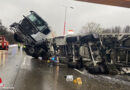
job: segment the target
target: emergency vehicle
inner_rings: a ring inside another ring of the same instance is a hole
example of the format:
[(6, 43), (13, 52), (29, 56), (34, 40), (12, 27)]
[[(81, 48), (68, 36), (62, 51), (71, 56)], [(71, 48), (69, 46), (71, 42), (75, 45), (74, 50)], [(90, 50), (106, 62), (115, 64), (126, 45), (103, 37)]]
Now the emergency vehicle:
[(0, 36), (0, 50), (8, 50), (9, 45), (8, 41), (6, 41), (4, 36)]

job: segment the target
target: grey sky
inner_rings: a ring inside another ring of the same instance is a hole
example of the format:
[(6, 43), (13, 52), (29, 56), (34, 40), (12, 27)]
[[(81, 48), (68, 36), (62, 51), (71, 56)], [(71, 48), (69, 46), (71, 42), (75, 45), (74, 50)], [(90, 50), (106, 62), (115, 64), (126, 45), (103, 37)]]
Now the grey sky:
[(98, 23), (102, 25), (102, 27), (109, 28), (115, 26), (120, 26), (124, 27), (126, 25), (130, 25), (130, 9), (126, 8), (110, 6), (95, 4), (84, 2), (79, 2), (71, 0), (0, 0), (0, 9), (1, 13), (0, 14), (0, 18), (5, 26), (8, 26), (14, 22), (19, 20), (22, 19), (22, 15), (26, 15), (31, 10), (36, 11), (43, 19), (47, 21), (47, 22), (53, 31), (54, 30), (57, 35), (62, 35), (63, 32), (64, 20), (65, 9), (64, 6), (73, 6), (74, 8), (75, 9), (68, 8), (67, 17), (67, 23), (66, 30), (73, 29), (76, 33), (80, 31), (83, 25), (90, 22), (94, 22)]

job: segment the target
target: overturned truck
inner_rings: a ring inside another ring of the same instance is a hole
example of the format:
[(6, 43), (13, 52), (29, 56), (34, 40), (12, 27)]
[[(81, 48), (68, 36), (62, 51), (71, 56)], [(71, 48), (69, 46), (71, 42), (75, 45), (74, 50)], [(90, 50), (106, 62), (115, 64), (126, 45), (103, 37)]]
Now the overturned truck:
[[(111, 34), (107, 35), (101, 35), (95, 36), (96, 35), (83, 36), (81, 39), (82, 44), (80, 45), (85, 47), (81, 51), (88, 52), (89, 58), (84, 64), (86, 68), (91, 73), (102, 73), (117, 74), (130, 73), (129, 71), (130, 69), (130, 37), (129, 35), (125, 35), (121, 34), (121, 36), (119, 35), (113, 35)], [(87, 55), (80, 55), (86, 58)], [(85, 48), (86, 46), (86, 50)]]
[(48, 35), (51, 31), (48, 26), (48, 25), (36, 12), (32, 11), (30, 11), (30, 15), (26, 16), (22, 16), (25, 17), (18, 23), (14, 23), (11, 25), (10, 26), (11, 30), (15, 31), (14, 32), (14, 38), (17, 42), (22, 43), (24, 44), (26, 48), (25, 47), (25, 52), (29, 55), (36, 58), (41, 57), (44, 59), (47, 59), (49, 56), (47, 41), (47, 39), (46, 41)]
[[(58, 55), (59, 53), (60, 58), (65, 57), (66, 57), (67, 63), (69, 67), (74, 68), (86, 68), (90, 73), (97, 74), (117, 74), (130, 73), (130, 37), (129, 33), (128, 35), (120, 34), (122, 35), (114, 35), (114, 36), (111, 34), (107, 35), (89, 34), (88, 35), (80, 36), (68, 36), (62, 37), (62, 39), (62, 43), (63, 41), (66, 42), (62, 44), (57, 46), (56, 41), (55, 44), (54, 52), (55, 50), (59, 51)], [(57, 38), (61, 38), (61, 37), (54, 38), (60, 40)], [(56, 48), (58, 49), (55, 49)]]
[(102, 38), (102, 44), (103, 54), (104, 52), (103, 56), (102, 56), (106, 63), (107, 60), (106, 66), (107, 64), (107, 68), (110, 74), (111, 73), (117, 74), (120, 73), (118, 74), (130, 73), (130, 34), (122, 33), (120, 34), (115, 34), (107, 35), (103, 35), (103, 34), (99, 36)]

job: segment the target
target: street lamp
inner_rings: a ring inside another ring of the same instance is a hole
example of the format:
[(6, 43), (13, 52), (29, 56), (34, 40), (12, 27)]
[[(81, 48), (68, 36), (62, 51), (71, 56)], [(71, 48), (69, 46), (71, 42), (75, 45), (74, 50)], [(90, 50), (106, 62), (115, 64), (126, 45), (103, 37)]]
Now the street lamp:
[(65, 7), (65, 13), (64, 24), (64, 28), (63, 35), (65, 35), (66, 29), (66, 22), (67, 14), (67, 10), (68, 8), (75, 9), (72, 7), (63, 6)]

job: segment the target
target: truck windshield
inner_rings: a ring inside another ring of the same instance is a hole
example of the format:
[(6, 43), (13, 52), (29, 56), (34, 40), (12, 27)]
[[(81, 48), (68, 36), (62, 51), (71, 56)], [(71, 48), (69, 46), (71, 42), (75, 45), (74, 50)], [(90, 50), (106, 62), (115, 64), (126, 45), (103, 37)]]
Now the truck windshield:
[(36, 27), (37, 28), (38, 28), (40, 32), (42, 32), (47, 28), (46, 24), (47, 26), (46, 22), (43, 21), (39, 16), (34, 13), (33, 13), (28, 16), (27, 17)]

